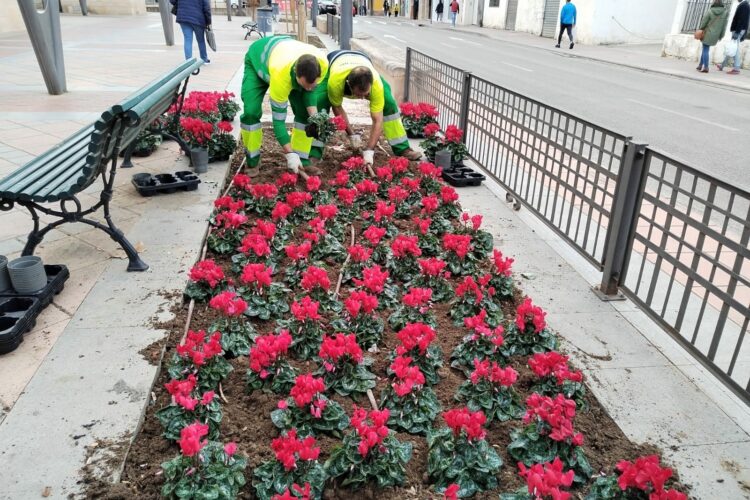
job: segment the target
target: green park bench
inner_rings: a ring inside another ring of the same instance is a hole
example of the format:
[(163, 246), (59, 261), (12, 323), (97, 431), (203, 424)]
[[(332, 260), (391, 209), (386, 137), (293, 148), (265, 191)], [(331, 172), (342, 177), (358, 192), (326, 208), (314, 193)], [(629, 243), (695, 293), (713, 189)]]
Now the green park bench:
[[(133, 144), (138, 135), (175, 103), (179, 106), (173, 120), (178, 120), (189, 77), (198, 72), (202, 62), (192, 58), (150, 83), (120, 103), (105, 111), (98, 120), (74, 134), (38, 157), (19, 168), (0, 181), (0, 210), (9, 211), (17, 204), (28, 209), (33, 220), (33, 227), (21, 255), (32, 255), (36, 247), (50, 230), (69, 222), (85, 223), (105, 232), (124, 249), (129, 259), (128, 271), (145, 271), (149, 267), (140, 258), (134, 247), (111, 220), (110, 204), (119, 154)], [(98, 201), (85, 209), (78, 198), (79, 194), (94, 183), (100, 176), (103, 184)], [(39, 212), (57, 219), (40, 229)], [(101, 209), (107, 225), (87, 217)], [(179, 138), (172, 137), (186, 150), (186, 145)], [(59, 204), (59, 208), (46, 207), (41, 204)]]

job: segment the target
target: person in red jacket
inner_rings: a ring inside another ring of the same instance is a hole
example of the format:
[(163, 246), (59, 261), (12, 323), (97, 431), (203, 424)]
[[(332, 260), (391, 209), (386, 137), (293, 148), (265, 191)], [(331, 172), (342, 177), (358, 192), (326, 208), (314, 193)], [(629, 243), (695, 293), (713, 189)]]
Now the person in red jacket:
[(456, 23), (456, 19), (459, 12), (459, 4), (457, 0), (452, 0), (450, 4), (450, 10), (452, 27), (456, 28), (455, 27)]

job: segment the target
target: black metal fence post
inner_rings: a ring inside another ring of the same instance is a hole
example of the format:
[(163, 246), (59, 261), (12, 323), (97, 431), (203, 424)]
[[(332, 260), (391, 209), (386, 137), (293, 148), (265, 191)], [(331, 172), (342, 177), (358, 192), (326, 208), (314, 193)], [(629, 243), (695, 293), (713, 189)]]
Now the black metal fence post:
[(594, 288), (595, 293), (603, 300), (624, 300), (623, 296), (618, 293), (618, 288), (624, 275), (624, 266), (631, 239), (631, 234), (637, 221), (637, 215), (636, 211), (639, 195), (644, 186), (644, 163), (646, 144), (629, 141), (626, 145), (623, 159), (616, 184), (612, 210), (605, 242), (602, 282), (598, 288)]
[(406, 50), (405, 80), (404, 81), (404, 101), (407, 102), (410, 100), (410, 92), (411, 68), (411, 63), (412, 51), (411, 47), (407, 47)]
[(464, 131), (464, 143), (466, 140), (466, 131), (468, 127), (469, 111), (469, 106), (471, 90), (471, 86), (472, 72), (464, 72), (461, 94), (461, 106), (459, 114), (459, 128)]

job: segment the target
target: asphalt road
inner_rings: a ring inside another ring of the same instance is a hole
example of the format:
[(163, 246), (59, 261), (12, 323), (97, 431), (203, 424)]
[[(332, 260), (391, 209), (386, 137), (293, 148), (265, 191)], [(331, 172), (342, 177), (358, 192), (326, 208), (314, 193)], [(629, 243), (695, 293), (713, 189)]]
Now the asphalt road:
[(382, 24), (379, 19), (359, 17), (354, 27), (355, 36), (367, 33), (402, 51), (408, 46), (498, 84), (612, 130), (646, 142), (656, 149), (703, 172), (750, 191), (750, 93), (711, 86), (699, 82), (639, 71), (631, 68), (579, 58), (564, 57), (565, 51), (557, 52), (492, 39), (471, 33), (390, 22)]

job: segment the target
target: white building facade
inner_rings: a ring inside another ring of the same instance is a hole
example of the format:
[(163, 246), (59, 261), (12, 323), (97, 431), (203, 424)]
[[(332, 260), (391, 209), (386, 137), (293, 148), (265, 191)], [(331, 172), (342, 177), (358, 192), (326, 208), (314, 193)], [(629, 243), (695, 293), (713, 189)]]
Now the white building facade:
[[(671, 31), (678, 2), (687, 0), (572, 0), (577, 10), (576, 38), (583, 44), (661, 43), (665, 35)], [(459, 23), (467, 25), (472, 25), (530, 33), (551, 38), (556, 37), (559, 29), (559, 15), (566, 0), (458, 0), (463, 3)]]

